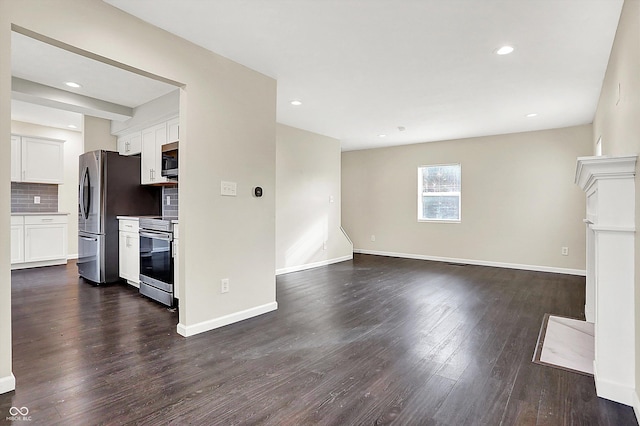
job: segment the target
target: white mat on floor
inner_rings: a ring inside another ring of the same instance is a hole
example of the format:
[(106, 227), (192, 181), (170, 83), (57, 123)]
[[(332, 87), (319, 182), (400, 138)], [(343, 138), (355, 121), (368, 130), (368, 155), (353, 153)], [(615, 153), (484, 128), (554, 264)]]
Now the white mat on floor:
[(593, 375), (594, 345), (594, 324), (579, 320), (549, 315), (547, 319), (546, 329), (543, 336), (541, 331), (542, 347), (539, 358), (539, 363), (558, 367), (592, 375)]

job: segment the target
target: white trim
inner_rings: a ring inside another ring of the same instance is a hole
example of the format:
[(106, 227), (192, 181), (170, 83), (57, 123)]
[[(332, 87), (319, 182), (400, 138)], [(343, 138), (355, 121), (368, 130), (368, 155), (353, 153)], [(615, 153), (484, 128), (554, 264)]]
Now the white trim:
[(495, 267), (543, 272), (547, 272), (564, 274), (582, 276), (586, 276), (586, 270), (562, 268), (545, 266), (518, 264), (478, 260), (442, 257), (402, 253), (386, 252), (362, 249), (354, 249), (354, 253), (368, 254), (384, 256), (423, 260), (435, 261), (453, 263), (458, 263), (474, 265)]
[(16, 384), (15, 377), (12, 373), (10, 376), (8, 376), (0, 378), (0, 394), (1, 394), (15, 390)]
[(276, 270), (276, 275), (280, 275), (288, 273), (295, 272), (333, 264), (354, 259), (353, 258), (353, 254), (344, 256), (312, 263), (294, 266), (282, 268)]
[[(630, 406), (633, 406), (637, 399), (637, 395), (633, 387), (610, 381), (599, 379), (596, 366), (596, 362), (594, 362), (594, 380), (596, 388), (596, 392), (597, 396), (603, 398)], [(637, 417), (637, 410), (636, 415)]]
[(340, 228), (340, 229), (343, 234), (353, 249), (353, 243), (351, 239), (350, 238), (347, 233), (341, 225)]
[(608, 226), (594, 225), (590, 225), (591, 229), (597, 232), (614, 232), (631, 233), (635, 233), (635, 227), (628, 227)]
[(633, 405), (632, 405), (638, 422), (640, 425), (640, 397), (639, 399), (637, 388), (636, 390), (633, 394)]
[(71, 254), (67, 255), (67, 260), (71, 260), (78, 259), (78, 255), (76, 252), (75, 254)]
[(15, 270), (31, 268), (38, 267), (46, 266), (67, 265), (67, 259), (65, 258), (63, 259), (50, 260), (42, 261), (28, 262), (11, 264), (11, 270)]
[(635, 176), (635, 171), (637, 156), (631, 156), (612, 157), (604, 156), (578, 157), (574, 182), (586, 192), (598, 179), (614, 179)]
[(218, 328), (270, 312), (276, 310), (278, 306), (276, 301), (241, 311), (188, 326), (181, 323), (177, 324), (177, 333), (185, 337), (191, 336)]

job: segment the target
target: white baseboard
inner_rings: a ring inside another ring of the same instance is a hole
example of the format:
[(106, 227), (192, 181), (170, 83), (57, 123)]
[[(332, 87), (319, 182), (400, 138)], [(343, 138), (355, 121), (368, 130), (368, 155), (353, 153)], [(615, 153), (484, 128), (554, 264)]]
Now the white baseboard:
[(16, 383), (15, 378), (13, 374), (9, 376), (0, 378), (0, 394), (1, 394), (15, 390)]
[(582, 276), (586, 276), (586, 270), (573, 269), (542, 266), (521, 264), (517, 264), (498, 262), (478, 260), (454, 258), (431, 256), (412, 254), (379, 251), (360, 249), (354, 249), (354, 253), (369, 254), (391, 257), (395, 257), (422, 260), (437, 261), (442, 262), (468, 264), (472, 265), (496, 267), (512, 269), (526, 270), (542, 272), (546, 272)]
[(593, 309), (589, 309), (585, 303), (585, 317), (586, 321), (591, 323), (595, 323), (595, 313)]
[(76, 253), (74, 254), (68, 254), (67, 256), (67, 260), (73, 260), (78, 259), (78, 254)]
[(276, 302), (269, 303), (259, 306), (227, 315), (191, 325), (185, 325), (180, 322), (177, 326), (177, 333), (185, 337), (188, 337), (238, 322), (257, 316), (276, 310), (278, 306)]
[(45, 261), (40, 261), (23, 263), (19, 263), (11, 264), (11, 270), (17, 270), (37, 267), (50, 266), (63, 265), (67, 264), (67, 260), (66, 258), (60, 259)]
[(616, 402), (630, 406), (633, 406), (636, 413), (636, 417), (638, 416), (638, 412), (635, 408), (635, 404), (637, 401), (637, 395), (633, 387), (599, 378), (595, 361), (594, 363), (594, 380), (596, 388), (596, 392), (597, 396), (603, 398)]
[(633, 398), (633, 408), (638, 422), (640, 425), (640, 397), (638, 396), (638, 392), (637, 389), (634, 393)]
[(278, 275), (305, 270), (328, 265), (345, 261), (352, 260), (353, 258), (353, 254), (344, 256), (338, 258), (330, 259), (322, 261), (301, 265), (289, 267), (281, 268), (276, 270), (276, 275)]

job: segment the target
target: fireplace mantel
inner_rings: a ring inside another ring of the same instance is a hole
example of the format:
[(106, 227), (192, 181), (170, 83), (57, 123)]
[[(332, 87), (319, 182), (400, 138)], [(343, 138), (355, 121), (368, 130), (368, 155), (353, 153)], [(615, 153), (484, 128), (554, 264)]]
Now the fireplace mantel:
[(587, 203), (585, 223), (587, 227), (587, 265), (585, 314), (587, 321), (594, 323), (595, 343), (594, 377), (598, 396), (628, 405), (633, 405), (635, 390), (635, 303), (634, 280), (635, 220), (635, 172), (637, 156), (609, 157), (578, 157), (575, 181), (586, 193)]

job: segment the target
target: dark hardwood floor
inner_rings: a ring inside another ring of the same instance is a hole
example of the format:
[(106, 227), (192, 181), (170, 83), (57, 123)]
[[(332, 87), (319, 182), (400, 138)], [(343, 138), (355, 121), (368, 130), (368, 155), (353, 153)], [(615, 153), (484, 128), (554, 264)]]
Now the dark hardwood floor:
[(538, 333), (545, 313), (583, 318), (584, 277), (361, 255), (349, 262), (281, 276), (277, 280), (278, 311), (186, 339), (176, 334), (177, 313), (139, 296), (136, 290), (123, 284), (96, 288), (78, 279), (75, 264), (12, 272), (13, 360), (18, 390), (0, 396), (0, 422), (24, 424), (6, 419), (12, 406), (29, 408), (30, 424), (59, 425), (124, 424), (158, 425), (163, 424), (229, 425), (235, 424), (302, 425), (357, 425), (380, 424), (421, 425), (637, 425), (632, 408), (595, 397), (593, 378), (531, 363)]

